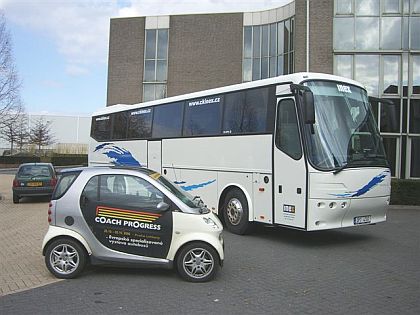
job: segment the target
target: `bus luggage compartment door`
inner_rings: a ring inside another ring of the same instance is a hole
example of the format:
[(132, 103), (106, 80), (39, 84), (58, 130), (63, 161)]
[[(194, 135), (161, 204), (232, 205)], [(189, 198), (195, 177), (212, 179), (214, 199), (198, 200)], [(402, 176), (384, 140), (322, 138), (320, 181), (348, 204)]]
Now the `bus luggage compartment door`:
[(147, 167), (152, 170), (154, 170), (160, 173), (161, 172), (162, 160), (162, 153), (161, 155), (162, 148), (161, 141), (148, 141), (148, 154)]

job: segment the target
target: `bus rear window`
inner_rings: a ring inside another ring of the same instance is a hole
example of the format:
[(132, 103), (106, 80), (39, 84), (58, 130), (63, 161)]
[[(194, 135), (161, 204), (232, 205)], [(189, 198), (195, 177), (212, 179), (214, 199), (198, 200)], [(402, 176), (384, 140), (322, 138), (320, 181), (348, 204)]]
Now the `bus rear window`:
[(111, 122), (110, 117), (111, 116), (107, 115), (105, 116), (101, 116), (93, 117), (92, 120), (92, 125), (91, 134), (94, 139), (98, 141), (109, 140), (110, 138), (110, 128)]

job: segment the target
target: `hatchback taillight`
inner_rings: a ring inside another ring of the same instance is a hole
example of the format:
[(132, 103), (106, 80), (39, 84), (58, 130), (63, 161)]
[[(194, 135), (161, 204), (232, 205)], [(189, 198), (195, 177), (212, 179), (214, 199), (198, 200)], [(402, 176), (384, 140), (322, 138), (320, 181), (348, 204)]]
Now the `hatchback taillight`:
[(19, 181), (15, 179), (13, 181), (13, 187), (18, 187), (19, 185)]
[(55, 186), (57, 183), (57, 179), (56, 178), (52, 178), (50, 181), (50, 186)]
[(50, 224), (52, 220), (51, 216), (52, 212), (51, 207), (52, 209), (52, 204), (53, 203), (49, 202), (48, 213), (48, 221)]

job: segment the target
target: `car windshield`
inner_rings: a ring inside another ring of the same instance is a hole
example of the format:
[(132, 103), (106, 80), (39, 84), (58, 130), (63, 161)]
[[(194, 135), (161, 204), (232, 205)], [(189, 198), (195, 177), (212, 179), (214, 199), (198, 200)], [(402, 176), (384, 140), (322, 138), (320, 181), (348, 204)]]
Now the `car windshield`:
[(194, 197), (188, 193), (181, 189), (181, 188), (174, 184), (159, 173), (155, 172), (150, 172), (149, 176), (154, 179), (166, 188), (176, 196), (180, 200), (190, 208), (199, 208), (201, 213), (205, 213), (210, 212), (199, 197)]
[(21, 167), (20, 168), (18, 172), (18, 177), (25, 177), (29, 178), (36, 177), (51, 177), (52, 175), (50, 167), (46, 165), (25, 165)]
[(327, 81), (310, 81), (305, 83), (313, 92), (315, 109), (315, 124), (305, 126), (305, 136), (308, 149), (309, 160), (314, 167), (324, 170), (339, 170), (346, 167), (371, 166), (388, 166), (381, 138), (364, 89), (355, 86), (343, 83)]

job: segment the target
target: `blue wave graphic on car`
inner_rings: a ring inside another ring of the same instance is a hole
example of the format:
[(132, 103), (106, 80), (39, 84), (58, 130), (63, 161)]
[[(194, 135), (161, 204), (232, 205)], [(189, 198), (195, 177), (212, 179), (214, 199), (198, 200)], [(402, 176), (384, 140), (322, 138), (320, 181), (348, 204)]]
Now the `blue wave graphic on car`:
[[(215, 182), (216, 180), (215, 178), (214, 180), (210, 180), (210, 181), (198, 184), (189, 185), (179, 186), (185, 191), (191, 191), (197, 189), (202, 188), (211, 184)], [(187, 182), (183, 181), (180, 181), (182, 182), (174, 182), (178, 184), (183, 184)]]
[(332, 194), (333, 196), (342, 197), (358, 197), (363, 195), (372, 189), (376, 186), (384, 181), (386, 177), (390, 174), (390, 170), (387, 170), (374, 177), (365, 185), (361, 188), (355, 191), (345, 193), (341, 194)]
[(113, 164), (118, 165), (137, 166), (141, 167), (141, 165), (133, 156), (130, 151), (127, 150), (114, 145), (114, 143), (104, 143), (99, 145), (95, 148), (94, 152), (99, 152), (105, 155), (110, 159)]

